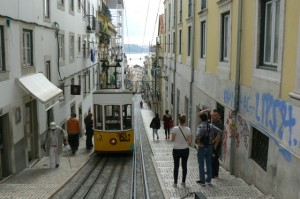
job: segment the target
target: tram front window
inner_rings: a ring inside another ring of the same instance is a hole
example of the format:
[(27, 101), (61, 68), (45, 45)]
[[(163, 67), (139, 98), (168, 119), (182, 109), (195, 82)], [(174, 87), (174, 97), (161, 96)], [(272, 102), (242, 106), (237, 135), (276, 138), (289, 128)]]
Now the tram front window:
[(123, 127), (124, 131), (126, 129), (132, 129), (132, 108), (131, 104), (125, 104), (127, 105), (123, 105), (122, 108), (123, 112), (122, 110), (123, 116)]
[(104, 105), (105, 122), (105, 130), (121, 130), (120, 110), (120, 106), (118, 105), (106, 105), (105, 107)]
[(94, 120), (95, 125), (94, 125), (95, 127), (94, 128), (99, 130), (103, 130), (103, 126), (102, 123), (103, 125), (102, 110), (102, 106), (100, 105), (94, 105), (94, 114), (95, 112), (94, 116), (95, 122)]

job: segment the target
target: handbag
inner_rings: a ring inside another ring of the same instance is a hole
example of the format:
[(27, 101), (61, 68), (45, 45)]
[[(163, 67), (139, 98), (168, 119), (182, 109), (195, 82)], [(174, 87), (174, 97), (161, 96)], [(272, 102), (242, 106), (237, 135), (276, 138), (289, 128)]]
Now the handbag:
[(171, 118), (168, 123), (169, 127), (169, 128), (173, 128), (174, 124), (174, 122)]

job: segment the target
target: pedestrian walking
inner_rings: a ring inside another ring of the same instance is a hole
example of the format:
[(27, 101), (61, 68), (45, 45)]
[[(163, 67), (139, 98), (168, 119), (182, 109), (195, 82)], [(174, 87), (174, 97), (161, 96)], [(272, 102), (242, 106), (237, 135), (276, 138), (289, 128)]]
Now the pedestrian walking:
[[(196, 181), (198, 183), (203, 186), (205, 186), (205, 182), (206, 183), (211, 186), (212, 170), (212, 165), (211, 161), (212, 155), (212, 145), (216, 143), (220, 138), (221, 133), (222, 133), (220, 129), (209, 123), (207, 113), (200, 113), (200, 115), (201, 123), (197, 126), (195, 142), (198, 146), (198, 150), (197, 154), (199, 166), (199, 174), (200, 180)], [(206, 162), (206, 167), (207, 177), (205, 180), (205, 176), (204, 161)], [(214, 135), (214, 134), (218, 135), (213, 139)]]
[(90, 111), (84, 120), (86, 131), (86, 148), (87, 150), (91, 150), (93, 148), (93, 144), (92, 139), (94, 134), (93, 129), (93, 122), (92, 115), (93, 115)]
[(170, 125), (170, 121), (172, 121), (172, 116), (170, 115), (168, 110), (165, 110), (165, 114), (163, 116), (163, 121), (165, 132), (165, 139), (169, 139), (170, 131), (170, 127), (171, 129)]
[(140, 107), (142, 110), (143, 106), (143, 101), (141, 99), (140, 103)]
[(150, 110), (151, 108), (151, 103), (152, 102), (148, 101), (148, 106)]
[(159, 130), (161, 126), (160, 121), (159, 115), (156, 113), (154, 118), (152, 120), (150, 124), (150, 128), (154, 129), (153, 130), (153, 141), (155, 138), (155, 134), (158, 141), (159, 138), (158, 133), (158, 128)]
[(184, 114), (180, 114), (178, 118), (179, 124), (173, 128), (171, 134), (172, 134), (171, 139), (173, 142), (173, 153), (174, 167), (173, 174), (174, 178), (174, 182), (173, 187), (177, 187), (178, 178), (179, 164), (181, 158), (182, 174), (182, 179), (181, 184), (184, 188), (186, 185), (187, 167), (187, 163), (189, 155), (189, 143), (190, 145), (192, 139), (191, 136), (191, 132), (190, 128), (186, 126), (186, 115)]
[(47, 130), (42, 148), (46, 151), (46, 147), (49, 151), (49, 156), (50, 168), (58, 168), (59, 166), (59, 154), (61, 154), (62, 150), (62, 144), (67, 145), (66, 138), (65, 130), (58, 126), (57, 126), (55, 122), (51, 122), (50, 124), (50, 128)]
[(78, 150), (79, 144), (80, 126), (79, 120), (76, 117), (76, 113), (72, 113), (71, 116), (67, 122), (67, 125), (68, 141), (72, 151), (72, 154), (76, 154), (74, 153)]

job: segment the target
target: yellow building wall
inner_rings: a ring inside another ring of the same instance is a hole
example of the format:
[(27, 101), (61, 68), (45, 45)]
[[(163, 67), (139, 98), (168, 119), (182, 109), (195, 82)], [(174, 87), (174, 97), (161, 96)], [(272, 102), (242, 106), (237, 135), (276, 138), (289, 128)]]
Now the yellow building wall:
[(255, 17), (255, 1), (242, 1), (242, 16), (241, 47), (240, 68), (240, 83), (243, 85), (248, 86), (250, 87), (252, 83), (253, 79), (253, 68), (254, 46), (254, 40), (255, 36), (256, 36), (254, 31)]
[(285, 22), (284, 31), (284, 35), (283, 44), (284, 42), (283, 51), (282, 76), (281, 96), (280, 97), (284, 99), (289, 99), (288, 93), (294, 91), (296, 79), (296, 69), (297, 55), (298, 33), (300, 6), (299, 0), (286, 0)]
[(220, 36), (219, 31), (220, 33), (219, 22), (219, 9), (215, 1), (207, 1), (208, 12), (207, 19), (207, 38), (206, 59), (206, 72), (209, 73), (215, 74), (217, 70), (217, 68), (219, 61), (219, 44)]

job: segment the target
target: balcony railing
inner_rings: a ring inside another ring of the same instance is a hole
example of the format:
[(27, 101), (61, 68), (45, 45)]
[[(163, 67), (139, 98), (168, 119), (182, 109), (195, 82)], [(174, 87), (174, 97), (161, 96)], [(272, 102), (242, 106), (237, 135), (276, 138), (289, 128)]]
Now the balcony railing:
[(86, 16), (87, 18), (87, 32), (95, 32), (97, 30), (97, 26), (96, 17), (92, 15), (88, 15)]
[(109, 9), (103, 1), (102, 2), (102, 9), (99, 8), (99, 9), (103, 14), (105, 16), (111, 21), (112, 19), (111, 13)]

